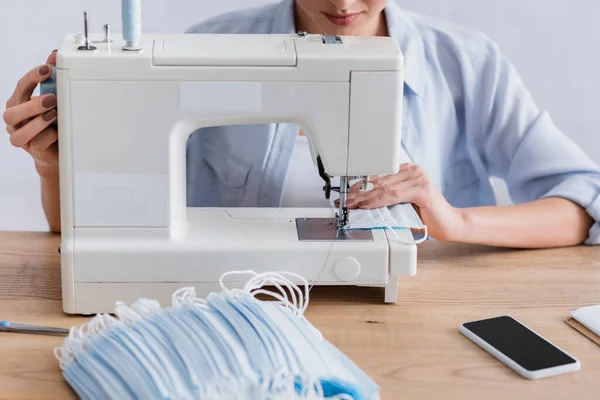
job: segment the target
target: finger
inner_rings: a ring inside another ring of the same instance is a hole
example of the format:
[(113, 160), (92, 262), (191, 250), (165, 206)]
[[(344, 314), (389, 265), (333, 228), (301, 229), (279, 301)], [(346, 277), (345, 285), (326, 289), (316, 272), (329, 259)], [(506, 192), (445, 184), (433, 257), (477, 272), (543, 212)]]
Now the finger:
[(369, 177), (368, 181), (372, 183), (383, 182), (387, 181), (390, 178), (396, 176), (399, 172), (404, 171), (408, 169), (414, 165), (415, 164), (408, 163), (404, 164), (401, 164), (397, 172), (392, 174), (380, 176), (375, 176)]
[(411, 203), (419, 207), (429, 205), (431, 198), (431, 192), (428, 188), (428, 184), (416, 184), (416, 185), (400, 190), (396, 193), (392, 193), (388, 191), (380, 194), (379, 196), (362, 200), (357, 203), (359, 208), (374, 208), (404, 203)]
[[(351, 208), (354, 204), (354, 199), (350, 196), (352, 195), (347, 195), (346, 198), (346, 207)], [(335, 207), (339, 207), (340, 204), (340, 200), (338, 199), (333, 202), (333, 203)]]
[(373, 181), (374, 184), (385, 185), (389, 184), (393, 182), (399, 182), (403, 181), (412, 180), (422, 176), (426, 176), (425, 172), (423, 171), (422, 167), (416, 165), (410, 164), (403, 164), (399, 170), (396, 174), (388, 175), (376, 178)]
[(417, 166), (417, 165), (410, 162), (406, 162), (408, 163), (404, 163), (399, 166), (399, 171), (397, 172), (403, 171), (401, 170), (406, 170), (414, 167)]
[(11, 135), (14, 134), (17, 130), (17, 128), (16, 127), (7, 125), (6, 128), (6, 130), (10, 136)]
[(352, 184), (349, 191), (349, 195), (351, 193), (355, 193), (360, 191), (361, 182), (359, 182)]
[(17, 105), (6, 110), (3, 115), (4, 122), (8, 125), (17, 127), (26, 120), (34, 117), (56, 107), (57, 103), (57, 97), (53, 94), (47, 94), (47, 95), (36, 97), (31, 100), (21, 104)]
[(370, 208), (374, 207), (374, 203), (379, 204), (376, 199), (384, 199), (385, 206), (392, 204), (396, 204), (410, 202), (413, 200), (414, 193), (414, 189), (422, 186), (420, 180), (412, 181), (403, 181), (396, 183), (391, 187), (387, 187), (381, 186), (374, 190), (364, 193), (357, 197), (354, 201), (360, 209), (366, 206)]
[(38, 157), (34, 156), (35, 160), (36, 167), (45, 167), (54, 166), (58, 165), (58, 157), (59, 159), (58, 152), (59, 154), (58, 147), (58, 141), (53, 142), (48, 148), (37, 156)]
[[(333, 202), (333, 203), (335, 207), (339, 207), (340, 203), (340, 200), (338, 199)], [(351, 201), (348, 197), (347, 195), (346, 200), (346, 206), (351, 203)]]
[(368, 180), (367, 183), (365, 190), (361, 190), (362, 182), (358, 182), (351, 186), (351, 187), (347, 195), (348, 198), (353, 198), (359, 195), (370, 191), (374, 189), (375, 183), (374, 185), (374, 180)]
[(368, 192), (362, 193), (353, 197), (351, 200), (352, 203), (357, 203), (357, 204), (371, 199), (374, 198), (382, 196), (385, 192), (384, 188), (378, 187)]
[(383, 207), (388, 206), (394, 204), (394, 199), (388, 193), (384, 192), (380, 192), (379, 195), (368, 199), (369, 200), (363, 200), (357, 203), (356, 206), (361, 209), (374, 209)]
[(27, 144), (36, 136), (50, 125), (56, 119), (57, 115), (56, 109), (53, 109), (41, 115), (40, 115), (16, 131), (14, 134), (10, 135), (10, 140), (13, 145), (17, 147), (22, 147)]
[(29, 143), (29, 152), (36, 158), (40, 158), (45, 151), (53, 144), (58, 140), (58, 133), (56, 129), (51, 126), (49, 126), (32, 139)]
[[(361, 187), (363, 183), (363, 181), (362, 179), (352, 185), (351, 186), (349, 192), (350, 193), (357, 193), (361, 192)], [(372, 177), (368, 177), (367, 180), (367, 182), (373, 182), (376, 178), (377, 177), (370, 178)]]
[(418, 185), (403, 191), (401, 197), (396, 196), (391, 192), (383, 190), (379, 190), (377, 194), (366, 199), (362, 199), (356, 203), (356, 207), (362, 209), (372, 209), (391, 206), (396, 204), (405, 203), (412, 203), (409, 199), (418, 197), (417, 193), (421, 185)]
[(375, 198), (386, 196), (386, 198), (392, 198), (397, 200), (396, 203), (403, 202), (406, 196), (406, 192), (411, 190), (412, 188), (421, 184), (421, 180), (408, 180), (392, 182), (384, 186), (380, 185), (371, 191), (358, 194), (358, 195), (352, 200), (360, 205), (364, 202), (370, 201)]
[(47, 60), (46, 63), (47, 64), (55, 66), (56, 64), (56, 57), (57, 51), (56, 49), (52, 51)]
[(6, 108), (14, 107), (15, 105), (23, 103), (29, 100), (38, 84), (48, 79), (51, 75), (51, 65), (45, 64), (31, 70), (19, 80), (15, 89), (12, 95), (6, 103)]
[(368, 193), (356, 198), (353, 202), (353, 204), (355, 204), (357, 208), (361, 208), (365, 204), (371, 204), (373, 200), (379, 199), (384, 197), (388, 195), (387, 194), (386, 191), (381, 188), (377, 188)]
[(355, 203), (357, 198), (359, 197), (362, 192), (357, 192), (359, 193), (348, 193), (346, 196), (346, 201), (347, 205), (353, 205), (353, 203)]
[(17, 130), (21, 128), (23, 126), (30, 122), (33, 118), (36, 118), (34, 117), (26, 119), (25, 120), (15, 126), (15, 127)]

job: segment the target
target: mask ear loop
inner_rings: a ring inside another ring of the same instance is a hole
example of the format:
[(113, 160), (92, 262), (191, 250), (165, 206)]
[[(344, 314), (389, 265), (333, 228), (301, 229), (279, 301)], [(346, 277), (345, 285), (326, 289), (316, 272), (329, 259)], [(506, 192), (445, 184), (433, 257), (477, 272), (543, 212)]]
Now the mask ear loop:
[(229, 271), (225, 273), (222, 274), (219, 280), (219, 282), (220, 286), (223, 291), (231, 291), (235, 289), (229, 289), (225, 286), (224, 281), (224, 280), (227, 276), (234, 275), (250, 275), (254, 278), (258, 276), (259, 274), (252, 270), (247, 270), (243, 271)]
[[(269, 272), (260, 274), (249, 280), (245, 286), (245, 291), (254, 297), (260, 294), (266, 295), (278, 300), (276, 303), (288, 309), (306, 323), (319, 340), (323, 339), (321, 332), (308, 321), (304, 315), (309, 303), (309, 296), (310, 290), (308, 286), (308, 282), (303, 276), (290, 272), (285, 271), (283, 272)], [(290, 293), (298, 293), (298, 301), (294, 298), (294, 302), (290, 302), (283, 287), (287, 288)], [(265, 285), (273, 285), (279, 288), (280, 292), (266, 290), (261, 287)], [(294, 283), (291, 278), (303, 282), (304, 290), (304, 294), (299, 286)]]
[[(259, 275), (251, 280), (246, 284), (245, 289), (248, 293), (254, 295), (259, 292), (264, 294), (268, 294), (276, 298), (284, 301), (284, 305), (288, 306), (292, 305), (293, 311), (298, 315), (303, 315), (308, 301), (308, 293), (303, 294), (299, 286), (295, 284), (292, 280), (287, 278), (285, 275), (292, 277), (304, 282), (305, 289), (307, 286), (307, 281), (302, 277), (296, 274), (284, 272), (270, 272)], [(280, 292), (268, 292), (261, 288), (266, 285), (275, 285)], [(287, 291), (291, 294), (292, 300), (288, 300)]]
[[(293, 290), (293, 284), (276, 273), (267, 272), (256, 276), (248, 281), (244, 287), (244, 292), (254, 295), (254, 291), (261, 288), (266, 285), (273, 285), (279, 291), (272, 293), (276, 293), (284, 299), (286, 303), (290, 303), (294, 304), (294, 308), (297, 308), (298, 300), (296, 296), (295, 290)], [(288, 288), (292, 297), (292, 301), (289, 300), (288, 293), (283, 289), (282, 285)]]
[(424, 242), (429, 238), (427, 225), (423, 225), (425, 231), (423, 236), (421, 239), (415, 240), (416, 245), (417, 244), (420, 244)]
[[(287, 293), (279, 283), (289, 290), (293, 303), (298, 310), (302, 314), (306, 308), (305, 302), (308, 302), (308, 291), (307, 289), (308, 283), (304, 277), (290, 272), (269, 272), (260, 275), (250, 280), (245, 286), (245, 290), (249, 293), (256, 289), (259, 289), (269, 283), (277, 287), (283, 297), (284, 296), (288, 300)], [(299, 286), (294, 283), (291, 279), (286, 278), (286, 275), (298, 280), (304, 282), (305, 291), (304, 296)]]

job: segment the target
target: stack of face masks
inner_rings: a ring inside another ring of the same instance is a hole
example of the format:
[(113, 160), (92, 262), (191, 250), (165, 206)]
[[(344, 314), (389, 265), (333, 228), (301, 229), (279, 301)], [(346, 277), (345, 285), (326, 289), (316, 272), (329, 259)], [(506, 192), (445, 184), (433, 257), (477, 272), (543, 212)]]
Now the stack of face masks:
[[(231, 274), (247, 274), (251, 276), (242, 289), (227, 289), (221, 280), (222, 292), (211, 294), (204, 299), (197, 298), (192, 288), (184, 288), (174, 293), (171, 307), (163, 309), (155, 300), (141, 299), (130, 306), (117, 302), (114, 316), (100, 314), (78, 328), (72, 328), (63, 345), (54, 350), (66, 380), (82, 399), (178, 399), (243, 400), (323, 399), (356, 400), (378, 399), (379, 387), (349, 359), (322, 337), (319, 331), (309, 323), (303, 315), (308, 305), (308, 284), (303, 278), (291, 273), (273, 273), (257, 274), (249, 270)], [(275, 301), (257, 300), (256, 295), (270, 295)], [(304, 282), (304, 291), (290, 280)], [(264, 285), (277, 288), (272, 291), (263, 290)]]

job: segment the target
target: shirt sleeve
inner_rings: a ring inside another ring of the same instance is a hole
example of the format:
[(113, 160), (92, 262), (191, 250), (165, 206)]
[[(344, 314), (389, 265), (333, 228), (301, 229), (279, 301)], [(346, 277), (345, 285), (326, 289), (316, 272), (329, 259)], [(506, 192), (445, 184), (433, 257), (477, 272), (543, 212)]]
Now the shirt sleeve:
[(600, 244), (600, 169), (581, 148), (557, 127), (547, 112), (539, 109), (515, 69), (494, 43), (488, 40), (480, 57), (471, 59), (471, 69), (465, 71), (465, 107), (471, 152), (476, 164), (488, 174), (504, 180), (514, 203), (528, 202), (549, 197), (560, 197), (573, 201), (585, 209), (595, 221), (584, 244), (595, 245)]

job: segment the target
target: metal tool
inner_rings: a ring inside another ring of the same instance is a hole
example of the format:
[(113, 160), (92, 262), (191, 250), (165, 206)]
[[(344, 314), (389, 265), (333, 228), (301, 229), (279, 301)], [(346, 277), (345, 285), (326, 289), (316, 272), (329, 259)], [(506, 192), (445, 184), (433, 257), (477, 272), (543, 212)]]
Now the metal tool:
[(69, 329), (50, 327), (39, 326), (33, 325), (14, 323), (7, 321), (0, 321), (0, 331), (9, 332), (26, 333), (39, 334), (62, 335), (66, 335), (69, 333)]
[(94, 46), (91, 46), (90, 44), (88, 26), (88, 18), (87, 13), (85, 10), (83, 14), (84, 16), (84, 29), (85, 41), (85, 45), (78, 47), (78, 50), (84, 50), (93, 51), (98, 49)]

